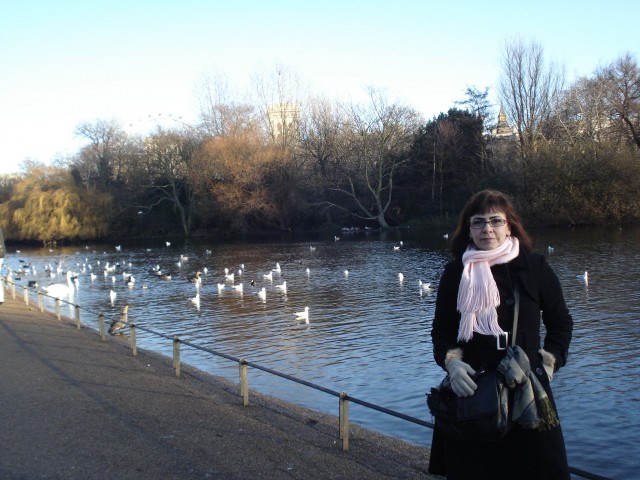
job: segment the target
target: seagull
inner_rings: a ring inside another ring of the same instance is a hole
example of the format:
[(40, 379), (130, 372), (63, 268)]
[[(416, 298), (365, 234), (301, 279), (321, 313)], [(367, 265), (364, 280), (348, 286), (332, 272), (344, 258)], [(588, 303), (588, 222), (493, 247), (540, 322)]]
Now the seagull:
[(167, 241), (166, 242), (166, 246), (169, 247), (171, 246), (171, 242)]
[(447, 239), (449, 238), (449, 234), (447, 233), (443, 235), (443, 239)]
[(308, 325), (309, 321), (309, 308), (307, 305), (302, 312), (296, 312), (295, 315), (297, 320), (304, 320)]
[(586, 271), (583, 273), (585, 274), (577, 275), (577, 279), (583, 282), (587, 285), (588, 285), (588, 271)]
[(400, 246), (394, 246), (393, 249), (394, 251), (398, 251), (400, 250)]
[(421, 290), (425, 290), (426, 291), (431, 290), (431, 283), (425, 283), (421, 281), (423, 280), (419, 280), (419, 286)]
[(549, 254), (554, 253), (555, 249), (554, 247), (550, 246), (549, 245), (547, 249)]
[(287, 283), (285, 280), (282, 284), (278, 285), (276, 285), (276, 288), (280, 289), (283, 293), (284, 294), (286, 295), (287, 291)]
[(108, 331), (109, 334), (113, 335), (117, 335), (122, 333), (121, 331), (125, 328), (128, 322), (128, 311), (129, 305), (125, 304), (123, 308), (122, 312), (118, 317), (118, 318), (113, 320)]

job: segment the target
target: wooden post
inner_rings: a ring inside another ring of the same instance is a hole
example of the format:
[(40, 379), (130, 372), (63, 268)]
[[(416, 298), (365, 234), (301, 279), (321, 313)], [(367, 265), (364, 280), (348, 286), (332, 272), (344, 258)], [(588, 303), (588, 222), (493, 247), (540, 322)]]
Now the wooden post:
[(38, 292), (38, 303), (40, 311), (40, 312), (44, 312), (44, 296), (42, 292)]
[(178, 335), (173, 336), (173, 364), (175, 371), (176, 377), (180, 377), (180, 339)]
[(341, 392), (340, 396), (339, 405), (339, 424), (340, 438), (342, 442), (342, 451), (348, 451), (349, 447), (349, 428), (348, 407), (349, 409), (348, 394), (345, 392)]
[(243, 406), (249, 406), (248, 374), (248, 362), (244, 359), (240, 359), (239, 365), (240, 381), (240, 391), (243, 401)]
[(56, 315), (58, 320), (61, 320), (60, 305), (60, 300), (61, 299), (57, 298), (55, 300), (55, 305)]
[(80, 314), (80, 306), (76, 304), (75, 307), (75, 315), (77, 331), (81, 329)]
[(99, 327), (99, 331), (101, 339), (102, 342), (106, 341), (105, 327), (104, 320), (104, 316), (101, 312), (98, 317)]
[(130, 344), (133, 356), (137, 356), (136, 334), (136, 327), (135, 323), (131, 323), (130, 326)]
[(23, 295), (24, 301), (26, 305), (29, 305), (29, 291), (28, 286), (23, 286)]
[(13, 282), (12, 281), (11, 286), (12, 299), (16, 299), (15, 282)]

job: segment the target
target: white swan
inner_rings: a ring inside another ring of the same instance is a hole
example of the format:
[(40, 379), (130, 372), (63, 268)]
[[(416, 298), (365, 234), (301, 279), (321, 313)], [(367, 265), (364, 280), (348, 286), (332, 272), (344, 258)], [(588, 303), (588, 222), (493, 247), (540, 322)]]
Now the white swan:
[(264, 287), (262, 287), (260, 291), (258, 292), (258, 296), (264, 303), (266, 300), (266, 288)]
[(234, 285), (233, 286), (234, 290), (239, 291), (237, 292), (243, 293), (243, 285), (241, 282), (240, 284)]
[(196, 293), (195, 297), (190, 298), (189, 300), (195, 305), (199, 312), (200, 308), (200, 294), (198, 293)]
[(264, 279), (271, 281), (273, 280), (273, 277), (272, 272), (267, 273), (269, 274), (265, 274), (263, 275)]
[(398, 273), (398, 279), (401, 284), (404, 280), (404, 276), (403, 273)]
[(272, 270), (279, 274), (281, 273), (281, 268), (279, 263), (277, 261), (276, 266), (276, 268)]
[(66, 285), (63, 283), (51, 284), (43, 288), (47, 295), (51, 296), (55, 298), (60, 298), (72, 295), (74, 291), (72, 280), (72, 271), (67, 271), (66, 275), (67, 281)]
[(110, 301), (112, 306), (114, 306), (117, 297), (117, 293), (113, 290), (110, 290)]
[(304, 310), (305, 311), (300, 312), (296, 312), (295, 315), (297, 320), (304, 320), (308, 325), (309, 321), (309, 308), (307, 305)]

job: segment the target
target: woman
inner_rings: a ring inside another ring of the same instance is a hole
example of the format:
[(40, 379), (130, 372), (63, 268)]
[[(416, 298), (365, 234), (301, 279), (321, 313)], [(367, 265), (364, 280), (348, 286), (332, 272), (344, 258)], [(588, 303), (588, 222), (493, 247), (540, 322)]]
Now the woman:
[[(451, 249), (455, 259), (446, 265), (439, 286), (431, 335), (435, 360), (449, 375), (454, 392), (459, 396), (471, 396), (477, 387), (471, 376), (480, 369), (496, 369), (505, 354), (505, 345), (513, 326), (514, 286), (518, 287), (520, 303), (515, 343), (528, 355), (532, 374), (542, 386), (555, 410), (555, 406), (550, 388), (550, 381), (555, 371), (566, 363), (573, 324), (557, 277), (542, 255), (531, 253), (531, 241), (509, 198), (499, 191), (484, 190), (471, 197), (461, 212), (456, 230), (451, 240)], [(450, 438), (437, 428), (437, 421), (433, 436), (429, 471), (453, 479), (570, 479), (563, 436), (559, 424), (543, 429), (525, 429), (516, 423), (503, 439), (492, 442), (462, 441)], [(545, 327), (544, 341), (541, 346), (541, 317)]]

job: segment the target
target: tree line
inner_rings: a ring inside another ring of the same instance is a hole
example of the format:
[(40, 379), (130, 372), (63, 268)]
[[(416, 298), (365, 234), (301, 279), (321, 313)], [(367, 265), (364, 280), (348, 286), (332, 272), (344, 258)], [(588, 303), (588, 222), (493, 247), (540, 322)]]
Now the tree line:
[(260, 232), (332, 229), (345, 226), (387, 228), (398, 226), (454, 222), (465, 200), (478, 189), (495, 188), (510, 193), (529, 225), (615, 224), (639, 221), (640, 211), (640, 71), (633, 55), (626, 54), (567, 85), (562, 67), (546, 61), (540, 43), (519, 41), (504, 42), (498, 91), (500, 117), (489, 99), (489, 90), (470, 87), (449, 111), (426, 121), (412, 107), (390, 101), (383, 90), (369, 88), (364, 103), (334, 101), (304, 92), (294, 75), (278, 66), (272, 77), (256, 81), (253, 97), (234, 94), (222, 76), (204, 79), (202, 87), (199, 123), (192, 125), (176, 120), (145, 135), (131, 135), (115, 121), (98, 120), (77, 125), (76, 133), (87, 142), (78, 152), (49, 166), (25, 160), (23, 175), (0, 181), (0, 222), (8, 240), (49, 242), (74, 241), (111, 237), (185, 235), (235, 235)]

